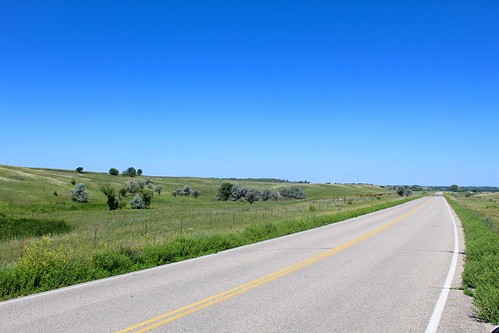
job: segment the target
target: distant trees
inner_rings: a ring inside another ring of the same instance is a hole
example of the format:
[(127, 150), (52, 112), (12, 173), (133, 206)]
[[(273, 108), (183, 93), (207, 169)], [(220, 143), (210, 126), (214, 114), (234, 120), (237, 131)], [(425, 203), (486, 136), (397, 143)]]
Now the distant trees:
[(72, 191), (71, 189), (71, 197), (73, 201), (80, 202), (88, 202), (88, 197), (89, 199), (88, 193), (84, 184), (82, 183), (78, 183), (78, 185), (77, 183)]
[(197, 198), (199, 197), (201, 193), (199, 190), (193, 189), (188, 185), (186, 185), (182, 188), (180, 188), (172, 191), (171, 195), (175, 197), (180, 196), (191, 196), (195, 198)]
[(459, 192), (460, 190), (458, 185), (454, 184), (450, 186), (450, 191), (455, 192)]
[(305, 199), (306, 196), (302, 189), (296, 186), (282, 188), (277, 192), (272, 192), (267, 189), (261, 192), (252, 188), (246, 188), (238, 184), (228, 183), (228, 182), (220, 185), (214, 200), (221, 201), (235, 201), (243, 199), (251, 204), (261, 199), (262, 201), (273, 200), (277, 201), (282, 198), (285, 199)]
[(80, 166), (75, 169), (77, 171), (75, 172), (82, 173), (83, 173), (83, 167)]
[(134, 167), (130, 167), (128, 168), (124, 171), (122, 173), (123, 176), (135, 177), (137, 176), (137, 172), (135, 168)]
[(412, 195), (412, 189), (407, 186), (398, 186), (396, 190), (397, 194), (402, 197), (404, 196), (408, 197)]
[(115, 168), (111, 168), (109, 171), (110, 176), (111, 175), (118, 176), (119, 174), (119, 170)]
[(290, 199), (305, 199), (306, 197), (305, 193), (303, 191), (300, 187), (294, 186), (292, 187), (288, 187), (284, 188), (279, 191), (279, 194), (285, 198)]

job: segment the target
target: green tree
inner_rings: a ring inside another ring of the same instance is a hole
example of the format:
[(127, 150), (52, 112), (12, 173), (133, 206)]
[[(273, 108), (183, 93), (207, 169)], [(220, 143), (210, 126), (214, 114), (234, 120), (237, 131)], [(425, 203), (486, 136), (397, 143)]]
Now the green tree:
[(83, 167), (79, 166), (81, 167), (77, 167), (76, 170), (76, 172), (81, 173), (83, 173)]
[(137, 176), (137, 172), (135, 168), (133, 167), (128, 167), (130, 168), (126, 168), (128, 169), (122, 172), (124, 173), (122, 173), (124, 176), (135, 177)]
[(453, 192), (459, 192), (459, 186), (455, 184), (454, 184), (450, 186), (450, 190)]
[(223, 201), (227, 201), (231, 195), (232, 193), (233, 184), (229, 182), (227, 182), (220, 185), (217, 193), (215, 197), (216, 200)]
[(119, 206), (119, 202), (116, 198), (116, 195), (114, 189), (113, 189), (108, 185), (104, 185), (101, 187), (101, 191), (106, 195), (107, 199), (107, 203), (109, 207), (110, 210), (116, 210)]
[(115, 168), (111, 168), (109, 171), (109, 174), (112, 175), (116, 176), (119, 175), (119, 170)]

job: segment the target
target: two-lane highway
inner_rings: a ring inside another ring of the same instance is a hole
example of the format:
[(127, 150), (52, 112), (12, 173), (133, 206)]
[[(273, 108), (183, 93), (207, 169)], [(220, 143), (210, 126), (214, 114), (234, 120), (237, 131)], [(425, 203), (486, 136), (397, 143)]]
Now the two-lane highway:
[(455, 254), (455, 227), (444, 197), (429, 197), (336, 224), (196, 259), (19, 299), (0, 303), (0, 332), (345, 332), (425, 332), (440, 296)]

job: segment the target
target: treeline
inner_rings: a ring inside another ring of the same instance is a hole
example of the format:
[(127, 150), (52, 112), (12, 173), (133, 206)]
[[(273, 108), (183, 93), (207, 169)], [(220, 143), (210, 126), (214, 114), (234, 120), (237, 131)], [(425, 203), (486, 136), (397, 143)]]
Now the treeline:
[(436, 191), (444, 191), (463, 192), (499, 192), (499, 187), (489, 186), (460, 186), (453, 185), (449, 186), (432, 186), (431, 188)]
[(271, 178), (216, 178), (212, 177), (211, 179), (217, 179), (233, 181), (251, 181), (255, 182), (276, 183), (286, 183), (305, 184), (309, 184), (310, 182), (306, 180), (294, 181), (290, 181), (285, 179)]
[(306, 196), (302, 189), (296, 186), (282, 188), (277, 191), (270, 191), (268, 188), (262, 191), (252, 188), (247, 188), (236, 183), (227, 182), (220, 185), (214, 200), (221, 201), (236, 201), (243, 199), (251, 204), (260, 200), (265, 201), (270, 200), (277, 201), (283, 199), (305, 199)]

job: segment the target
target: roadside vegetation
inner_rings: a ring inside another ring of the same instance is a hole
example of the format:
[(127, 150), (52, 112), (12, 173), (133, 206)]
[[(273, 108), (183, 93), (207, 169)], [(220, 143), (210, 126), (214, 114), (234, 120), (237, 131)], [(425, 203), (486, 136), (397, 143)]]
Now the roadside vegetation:
[(499, 193), (493, 193), (485, 194), (474, 192), (454, 193), (447, 197), (448, 201), (460, 219), (464, 229), (466, 248), (466, 256), (463, 276), (463, 286), (466, 294), (473, 297), (477, 316), (494, 324), (499, 324)]
[[(131, 167), (119, 174), (118, 168), (107, 173), (91, 173), (79, 168), (75, 171), (18, 168), (0, 165), (0, 221), (3, 233), (0, 237), (0, 299), (6, 299), (181, 260), (215, 252), (332, 223), (402, 203), (427, 193), (415, 190), (413, 198), (400, 197), (396, 187), (381, 187), (364, 184), (314, 184), (268, 179), (250, 180), (155, 177), (144, 176), (142, 170)], [(229, 188), (227, 200), (217, 199), (221, 189)]]

